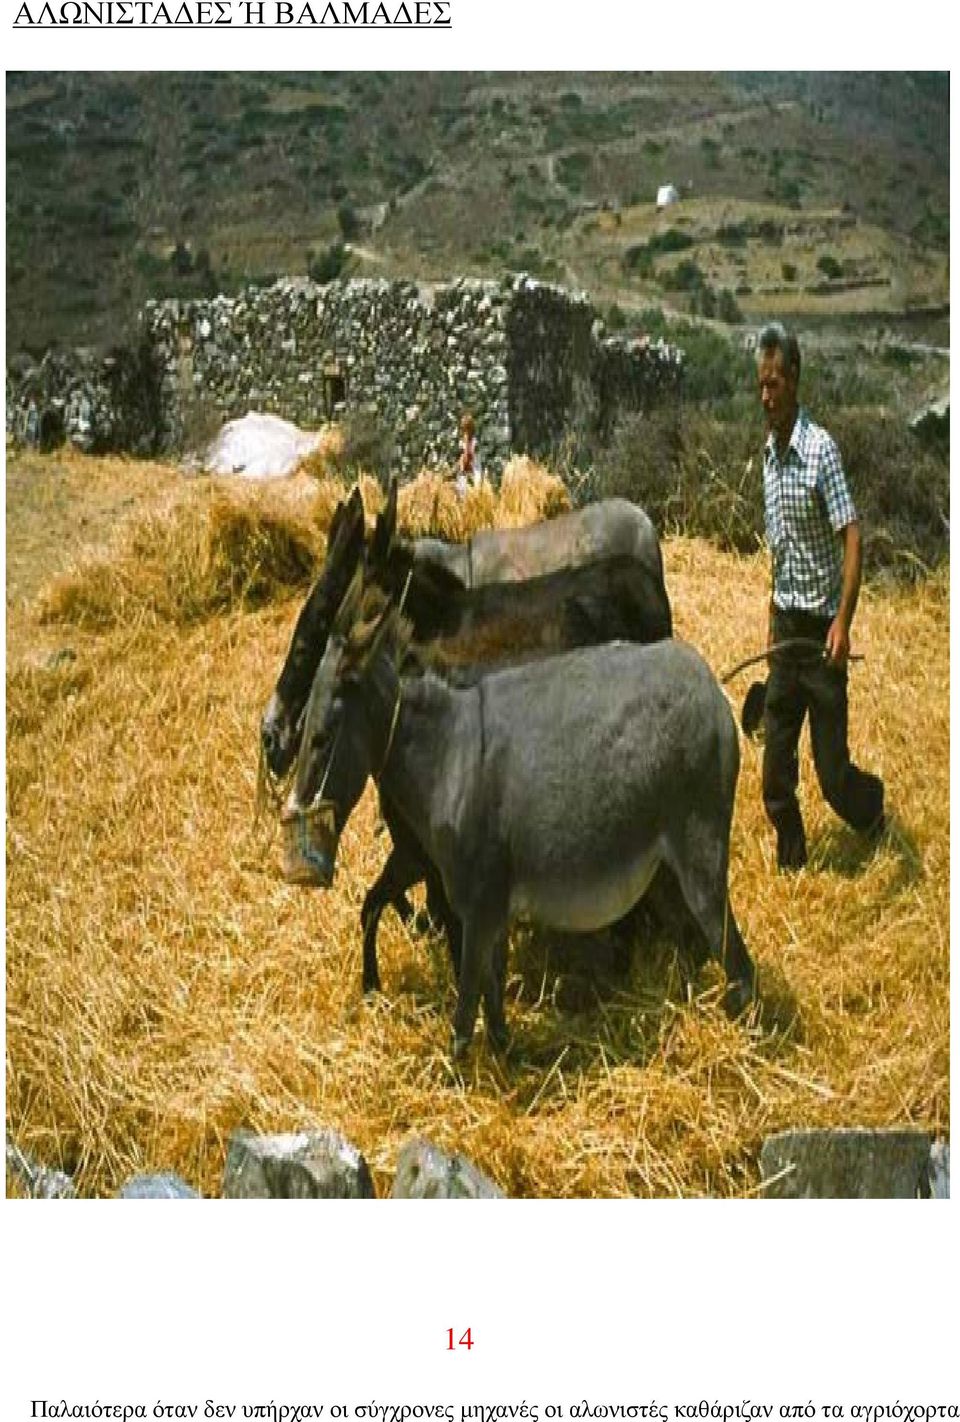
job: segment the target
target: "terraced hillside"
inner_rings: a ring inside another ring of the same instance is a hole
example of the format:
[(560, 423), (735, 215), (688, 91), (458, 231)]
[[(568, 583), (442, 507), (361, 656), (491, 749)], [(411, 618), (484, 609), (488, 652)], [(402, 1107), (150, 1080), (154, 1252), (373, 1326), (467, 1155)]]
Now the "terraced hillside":
[[(912, 317), (918, 330), (946, 309), (949, 230), (949, 81), (947, 75), (447, 74), (24, 73), (7, 75), (7, 350), (114, 342), (146, 296), (229, 290), (285, 272), (399, 274), (427, 279), (521, 269), (585, 288), (628, 312), (652, 301), (732, 323), (774, 309), (818, 317)], [(654, 210), (657, 188), (675, 183), (682, 201), (661, 215)]]

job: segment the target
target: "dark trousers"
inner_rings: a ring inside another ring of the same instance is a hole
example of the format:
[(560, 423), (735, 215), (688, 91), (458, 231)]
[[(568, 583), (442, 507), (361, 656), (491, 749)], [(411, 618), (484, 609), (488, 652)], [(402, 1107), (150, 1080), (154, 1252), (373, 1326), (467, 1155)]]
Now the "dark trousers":
[[(806, 860), (806, 841), (796, 792), (798, 781), (798, 743), (805, 715), (809, 715), (812, 749), (817, 776), (825, 799), (839, 816), (858, 831), (869, 832), (877, 826), (883, 813), (884, 791), (881, 779), (854, 766), (849, 758), (848, 733), (847, 668), (839, 669), (824, 661), (821, 652), (811, 648), (782, 651), (773, 655), (768, 679), (764, 723), (763, 797), (766, 813), (778, 832), (778, 862), (784, 867), (800, 867)], [(806, 614), (775, 612), (774, 641), (806, 636), (823, 646), (831, 621)]]

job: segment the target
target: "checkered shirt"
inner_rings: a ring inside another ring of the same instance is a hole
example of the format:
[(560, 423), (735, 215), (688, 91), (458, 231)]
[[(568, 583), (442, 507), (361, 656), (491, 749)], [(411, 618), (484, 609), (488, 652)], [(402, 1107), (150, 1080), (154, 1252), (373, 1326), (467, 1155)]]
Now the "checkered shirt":
[(780, 459), (772, 432), (764, 450), (764, 502), (767, 540), (772, 554), (774, 603), (778, 608), (834, 618), (839, 608), (842, 586), (842, 545), (837, 533), (857, 519), (837, 446), (829, 434), (799, 410), (784, 459)]

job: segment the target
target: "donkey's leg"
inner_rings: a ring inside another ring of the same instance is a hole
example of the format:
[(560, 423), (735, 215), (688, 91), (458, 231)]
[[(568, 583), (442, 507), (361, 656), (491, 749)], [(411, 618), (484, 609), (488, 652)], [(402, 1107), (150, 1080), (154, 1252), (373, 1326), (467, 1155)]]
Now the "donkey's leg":
[(691, 913), (676, 876), (669, 864), (664, 862), (660, 865), (647, 893), (647, 897), (653, 909), (659, 925), (676, 946), (677, 960), (684, 996), (710, 955), (710, 945), (700, 926)]
[(757, 973), (742, 936), (728, 896), (726, 900), (726, 930), (723, 965), (728, 980), (724, 1000), (725, 1007), (731, 1017), (738, 1017), (756, 999), (757, 985)]
[(505, 1028), (502, 1004), (502, 986), (498, 996), (497, 985), (493, 980), (495, 957), (499, 940), (506, 935), (506, 920), (504, 914), (479, 907), (472, 907), (463, 914), (463, 938), (459, 980), (458, 1000), (454, 1016), (454, 1033), (453, 1054), (455, 1059), (463, 1058), (471, 1042), (482, 992), (492, 1014), (493, 1030)]
[(493, 1049), (501, 1054), (506, 1050), (509, 1040), (509, 1035), (504, 1012), (504, 997), (507, 963), (507, 935), (504, 931), (497, 935), (492, 948), (490, 970), (483, 994), (485, 1017), (488, 1039)]
[(380, 876), (365, 897), (361, 912), (361, 922), (363, 937), (363, 993), (380, 990), (376, 943), (380, 918), (385, 908), (392, 903), (395, 907), (399, 898), (405, 900), (405, 891), (422, 878), (422, 866), (401, 849), (395, 847), (391, 852)]
[(729, 826), (711, 823), (695, 818), (686, 825), (682, 843), (671, 856), (673, 869), (686, 905), (705, 940), (710, 952), (724, 968), (727, 978), (724, 1004), (730, 1016), (738, 1016), (755, 997), (756, 973), (730, 905), (727, 891)]
[(455, 978), (459, 978), (460, 965), (462, 952), (462, 926), (450, 905), (440, 877), (432, 865), (426, 871), (425, 876), (427, 892), (427, 911), (433, 923), (443, 930), (446, 935)]
[(647, 896), (659, 922), (665, 933), (675, 941), (680, 956), (691, 970), (697, 970), (703, 966), (709, 955), (709, 946), (704, 940), (700, 927), (690, 912), (676, 876), (670, 866), (664, 862), (659, 868), (648, 890)]

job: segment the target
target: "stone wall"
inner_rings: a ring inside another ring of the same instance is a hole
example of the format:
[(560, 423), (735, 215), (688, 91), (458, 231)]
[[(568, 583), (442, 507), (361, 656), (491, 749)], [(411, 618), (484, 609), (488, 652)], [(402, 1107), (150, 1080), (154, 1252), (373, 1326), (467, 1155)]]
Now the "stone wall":
[[(305, 279), (288, 279), (232, 297), (148, 303), (141, 315), (136, 379), (104, 378), (104, 370), (59, 361), (7, 381), (8, 431), (35, 440), (45, 411), (60, 410), (66, 436), (87, 448), (124, 448), (151, 402), (144, 397), (144, 372), (154, 373), (154, 446), (167, 450), (182, 449), (196, 439), (198, 429), (256, 410), (277, 414), (313, 429), (331, 415), (330, 395), (340, 398), (338, 413), (370, 410), (395, 438), (401, 471), (453, 462), (459, 417), (467, 408), (475, 415), (485, 466), (497, 473), (511, 452), (546, 455), (571, 431), (583, 434), (608, 431), (618, 409), (643, 407), (676, 390), (682, 374), (682, 353), (666, 344), (608, 338), (586, 297), (521, 276), (498, 282), (466, 280), (426, 289), (404, 281), (351, 280), (319, 286)], [(138, 421), (110, 404), (130, 400), (127, 386), (139, 393)], [(335, 367), (343, 383), (338, 389), (326, 379)]]

